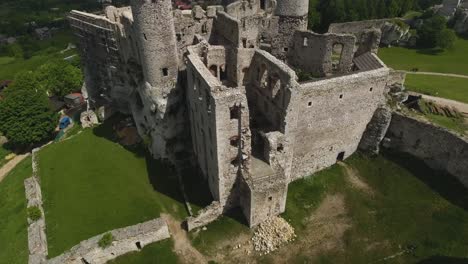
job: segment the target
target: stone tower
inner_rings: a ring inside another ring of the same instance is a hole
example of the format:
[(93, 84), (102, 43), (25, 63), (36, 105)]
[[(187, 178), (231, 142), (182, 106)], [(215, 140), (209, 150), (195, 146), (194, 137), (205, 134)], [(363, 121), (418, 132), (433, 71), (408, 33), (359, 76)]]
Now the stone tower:
[(146, 134), (151, 140), (151, 145), (149, 148), (155, 158), (169, 158), (167, 154), (171, 152), (167, 143), (177, 136), (180, 132), (180, 122), (178, 112), (170, 111), (172, 104), (176, 104), (181, 100), (177, 96), (178, 92), (176, 91), (179, 87), (178, 80), (178, 54), (173, 13), (171, 0), (131, 0), (131, 5), (134, 23), (133, 31), (134, 39), (137, 45), (139, 59), (141, 63), (143, 75), (143, 82), (139, 84), (138, 93), (141, 108), (134, 110), (139, 112), (137, 116), (145, 117), (140, 123), (144, 123), (150, 124), (140, 129), (140, 134)]
[(309, 0), (277, 0), (275, 15), (279, 17), (279, 21), (278, 36), (273, 39), (272, 48), (272, 54), (281, 59), (285, 59), (291, 46), (291, 41), (296, 30), (307, 30), (308, 12), (309, 4)]
[(166, 96), (171, 90), (176, 82), (178, 74), (178, 56), (174, 23), (171, 0), (132, 0), (131, 4), (134, 22), (134, 32), (136, 35), (145, 81), (155, 89), (161, 90), (161, 95)]

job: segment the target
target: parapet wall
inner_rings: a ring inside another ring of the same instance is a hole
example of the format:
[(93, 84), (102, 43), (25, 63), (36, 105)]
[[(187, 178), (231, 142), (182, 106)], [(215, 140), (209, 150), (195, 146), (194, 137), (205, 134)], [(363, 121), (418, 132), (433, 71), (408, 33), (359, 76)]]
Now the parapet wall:
[(437, 170), (446, 171), (457, 178), (468, 188), (468, 140), (453, 133), (445, 129), (398, 113), (394, 113), (392, 119), (386, 138), (384, 146), (388, 148), (410, 154), (424, 161), (431, 168)]

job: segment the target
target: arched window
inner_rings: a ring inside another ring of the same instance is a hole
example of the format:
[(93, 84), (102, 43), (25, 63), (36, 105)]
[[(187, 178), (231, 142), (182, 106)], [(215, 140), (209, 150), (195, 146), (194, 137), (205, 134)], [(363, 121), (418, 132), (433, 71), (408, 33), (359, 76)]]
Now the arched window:
[(275, 98), (280, 90), (281, 86), (281, 81), (279, 77), (275, 72), (270, 78), (270, 82), (269, 87), (271, 91), (272, 98)]
[(210, 72), (214, 75), (212, 76), (218, 77), (218, 67), (215, 65), (211, 65), (209, 68)]

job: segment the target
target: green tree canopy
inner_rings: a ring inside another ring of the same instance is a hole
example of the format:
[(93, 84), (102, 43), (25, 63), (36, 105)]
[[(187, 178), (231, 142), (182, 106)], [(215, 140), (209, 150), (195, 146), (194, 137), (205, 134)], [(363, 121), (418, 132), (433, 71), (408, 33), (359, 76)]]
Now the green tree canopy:
[(4, 99), (0, 101), (0, 130), (9, 140), (13, 144), (18, 147), (27, 147), (44, 140), (50, 137), (56, 126), (58, 119), (58, 115), (51, 110), (49, 105), (48, 98), (44, 90), (39, 88), (39, 83), (32, 72), (26, 72), (18, 75), (15, 82), (4, 91)]
[(419, 35), (418, 44), (420, 47), (433, 48), (438, 47), (443, 49), (450, 48), (453, 44), (456, 39), (455, 33), (451, 30), (447, 28), (447, 20), (441, 16), (436, 15), (432, 17), (425, 20), (423, 25), (418, 31), (418, 37)]
[(79, 91), (81, 89), (83, 77), (81, 70), (66, 61), (62, 60), (55, 60), (47, 63), (41, 66), (36, 72), (39, 83), (42, 88), (52, 94), (59, 96), (64, 96), (73, 92)]

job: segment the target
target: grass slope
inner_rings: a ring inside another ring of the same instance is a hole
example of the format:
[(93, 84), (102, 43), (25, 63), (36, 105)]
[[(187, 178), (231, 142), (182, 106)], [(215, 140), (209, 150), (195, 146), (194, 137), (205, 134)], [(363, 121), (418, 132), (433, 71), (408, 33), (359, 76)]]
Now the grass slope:
[(405, 254), (391, 260), (391, 263), (414, 263), (425, 260), (432, 261), (436, 255), (441, 262), (427, 262), (431, 263), (443, 263), (455, 259), (467, 260), (468, 234), (468, 192), (460, 183), (447, 176), (434, 172), (418, 161), (408, 157), (398, 157), (390, 155), (384, 157), (366, 158), (357, 155), (346, 161), (371, 187), (375, 191), (373, 195), (355, 189), (344, 181), (344, 170), (336, 166), (317, 175), (291, 184), (289, 190), (287, 210), (283, 217), (290, 220), (296, 230), (301, 230), (304, 217), (312, 213), (324, 195), (339, 192), (345, 195), (347, 211), (353, 225), (345, 234), (344, 240), (345, 246), (344, 250), (334, 250), (326, 252), (315, 258), (308, 256), (297, 256), (297, 261), (310, 261), (314, 263), (373, 263), (396, 253), (409, 246), (415, 247), (414, 255)]
[(110, 264), (156, 264), (160, 263), (169, 264), (174, 264), (179, 263), (178, 257), (173, 250), (173, 245), (174, 243), (172, 239), (166, 239), (166, 240), (151, 244), (145, 247), (139, 252), (130, 253), (119, 257), (112, 261), (107, 262)]
[(177, 180), (168, 169), (157, 162), (135, 152), (127, 150), (111, 140), (111, 123), (94, 129), (89, 129), (74, 137), (60, 143), (48, 146), (39, 153), (39, 166), (47, 225), (47, 231), (50, 257), (57, 256), (83, 240), (112, 229), (132, 225), (158, 217), (161, 212), (168, 212), (179, 218), (185, 217), (185, 213), (178, 190)]
[(0, 184), (0, 241), (2, 241), (0, 248), (0, 263), (17, 264), (22, 264), (27, 263), (28, 259), (27, 226), (27, 221), (26, 208), (27, 204), (25, 196), (24, 184), (23, 182), (26, 178), (30, 177), (32, 173), (31, 164), (31, 159), (29, 157), (16, 166), (16, 168), (8, 174)]
[(409, 90), (433, 96), (441, 97), (458, 101), (468, 103), (468, 79), (452, 77), (436, 76), (420, 75), (408, 74), (406, 80), (405, 86)]
[(448, 73), (453, 73), (457, 74), (468, 75), (468, 40), (459, 38), (455, 43), (453, 49), (444, 51), (431, 50), (409, 49), (400, 47), (384, 48), (380, 48), (378, 56), (390, 67), (399, 70), (407, 70), (409, 71), (414, 68), (418, 68), (421, 71)]

